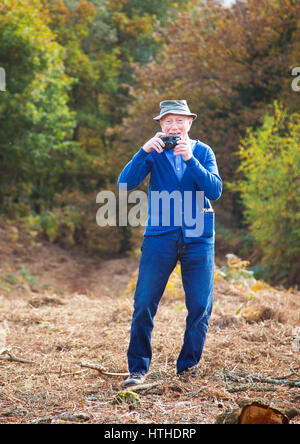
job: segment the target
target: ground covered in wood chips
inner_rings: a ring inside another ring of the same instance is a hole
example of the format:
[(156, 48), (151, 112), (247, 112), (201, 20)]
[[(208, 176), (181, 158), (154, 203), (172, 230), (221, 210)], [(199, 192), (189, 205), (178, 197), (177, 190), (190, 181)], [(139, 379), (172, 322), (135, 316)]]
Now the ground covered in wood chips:
[[(157, 313), (153, 337), (153, 358), (147, 383), (160, 382), (149, 389), (137, 393), (135, 398), (122, 396), (124, 377), (101, 375), (98, 371), (81, 366), (82, 363), (100, 364), (111, 372), (127, 372), (126, 352), (128, 344), (132, 311), (132, 298), (137, 275), (139, 252), (127, 257), (104, 260), (86, 257), (78, 252), (62, 250), (59, 246), (37, 241), (2, 224), (0, 234), (0, 423), (57, 423), (68, 422), (116, 424), (148, 423), (155, 424), (213, 424), (220, 414), (237, 407), (244, 400), (259, 400), (272, 407), (300, 409), (300, 292), (293, 289), (273, 288), (253, 278), (247, 271), (247, 264), (232, 255), (216, 258), (214, 308), (198, 377), (185, 381), (179, 380), (175, 373), (176, 360), (181, 347), (185, 325), (186, 311), (178, 264), (170, 279)], [(289, 422), (300, 424), (299, 414)]]

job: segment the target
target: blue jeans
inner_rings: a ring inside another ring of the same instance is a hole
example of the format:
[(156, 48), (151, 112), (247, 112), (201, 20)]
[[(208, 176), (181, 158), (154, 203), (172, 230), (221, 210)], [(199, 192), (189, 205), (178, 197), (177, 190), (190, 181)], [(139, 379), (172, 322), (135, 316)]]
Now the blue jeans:
[(140, 262), (138, 278), (134, 298), (134, 311), (132, 320), (130, 340), (127, 356), (129, 372), (147, 373), (149, 369), (152, 355), (151, 337), (154, 324), (153, 320), (170, 275), (174, 269), (178, 260), (181, 264), (182, 281), (185, 294), (185, 301), (188, 312), (183, 345), (177, 361), (177, 370), (178, 374), (199, 363), (202, 354), (213, 303), (214, 257), (214, 243), (184, 243), (180, 228), (179, 230), (160, 235), (145, 236), (141, 248), (142, 252)]

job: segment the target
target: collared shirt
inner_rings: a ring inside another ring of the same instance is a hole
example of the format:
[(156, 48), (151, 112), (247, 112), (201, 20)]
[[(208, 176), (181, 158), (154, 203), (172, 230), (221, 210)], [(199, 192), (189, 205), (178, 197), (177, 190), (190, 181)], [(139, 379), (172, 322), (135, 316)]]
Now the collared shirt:
[[(175, 155), (174, 153), (174, 149), (170, 149), (172, 150), (166, 150), (165, 152), (167, 156), (167, 157), (171, 164), (179, 180), (180, 182), (181, 180), (186, 168), (186, 164), (182, 156), (183, 155)], [(196, 143), (196, 141), (188, 138), (191, 144), (192, 151), (193, 151)]]

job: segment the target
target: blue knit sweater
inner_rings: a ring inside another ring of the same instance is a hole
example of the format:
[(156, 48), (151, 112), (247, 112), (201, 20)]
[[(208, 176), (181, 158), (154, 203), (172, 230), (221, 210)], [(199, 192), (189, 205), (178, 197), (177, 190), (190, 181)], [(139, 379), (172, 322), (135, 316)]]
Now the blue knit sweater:
[(222, 193), (222, 181), (219, 174), (215, 156), (213, 150), (207, 145), (197, 139), (194, 144), (192, 158), (185, 162), (186, 166), (183, 176), (180, 181), (174, 171), (165, 151), (161, 154), (154, 151), (148, 153), (141, 148), (133, 157), (120, 174), (117, 185), (122, 188), (122, 184), (126, 184), (128, 191), (136, 188), (146, 177), (150, 172), (150, 178), (148, 192), (148, 218), (144, 235), (157, 235), (176, 230), (182, 229), (185, 242), (200, 242), (213, 243), (215, 239), (214, 225), (215, 221), (215, 215), (210, 202), (219, 199)]

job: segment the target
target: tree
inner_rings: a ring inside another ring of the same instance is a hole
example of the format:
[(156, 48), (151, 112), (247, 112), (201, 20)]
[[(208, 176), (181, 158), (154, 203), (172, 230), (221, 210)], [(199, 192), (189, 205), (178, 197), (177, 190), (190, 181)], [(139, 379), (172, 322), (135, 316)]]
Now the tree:
[(68, 92), (73, 81), (65, 73), (63, 62), (63, 48), (55, 41), (55, 37), (48, 27), (45, 15), (41, 13), (42, 6), (38, 0), (28, 2), (24, 0), (7, 0), (0, 6), (0, 29), (1, 41), (0, 64), (6, 70), (6, 91), (0, 94), (0, 159), (1, 163), (0, 186), (0, 204), (14, 212), (15, 205), (24, 212), (33, 203), (37, 210), (48, 206), (55, 192), (60, 189), (59, 175), (65, 168), (68, 154), (78, 147), (71, 139), (75, 123), (74, 114), (68, 109)]
[[(159, 102), (164, 99), (185, 98), (199, 117), (193, 126), (191, 135), (197, 137), (212, 146), (216, 153), (221, 175), (225, 181), (237, 176), (238, 160), (236, 154), (240, 141), (248, 127), (258, 125), (268, 106), (275, 98), (279, 99), (292, 110), (299, 108), (299, 102), (291, 88), (291, 69), (298, 64), (297, 57), (300, 42), (299, 27), (300, 3), (294, 0), (267, 0), (261, 3), (254, 0), (238, 1), (229, 8), (224, 8), (215, 0), (193, 0), (188, 11), (180, 12), (170, 27), (162, 50), (150, 64), (137, 68), (137, 81), (133, 94), (135, 98), (129, 108), (129, 116), (119, 129), (119, 158), (123, 161), (155, 131), (157, 127), (151, 117), (157, 113)], [(238, 194), (228, 193), (225, 188), (222, 199), (222, 206), (235, 215), (238, 223), (243, 224), (242, 209), (238, 203)]]
[(261, 126), (255, 130), (249, 128), (245, 139), (242, 140), (239, 151), (239, 157), (241, 161), (239, 169), (243, 177), (232, 186), (240, 191), (243, 206), (245, 219), (255, 243), (256, 247), (261, 253), (263, 268), (266, 277), (272, 278), (276, 282), (283, 282), (287, 284), (299, 284), (300, 268), (300, 183), (299, 179), (300, 161), (300, 113), (291, 113), (276, 101), (270, 112), (265, 115)]
[(127, 116), (127, 108), (133, 99), (130, 93), (135, 77), (133, 64), (146, 64), (156, 53), (161, 44), (158, 32), (154, 32), (156, 24), (161, 20), (164, 26), (172, 19), (174, 11), (188, 4), (187, 0), (181, 0), (174, 4), (171, 0), (162, 3), (157, 1), (112, 0), (42, 0), (45, 8), (45, 14), (50, 18), (49, 25), (57, 40), (65, 49), (64, 61), (66, 73), (74, 79), (70, 93), (69, 107), (76, 113), (76, 124), (73, 137), (81, 146), (80, 155), (69, 160), (70, 168), (63, 180), (87, 192), (100, 188), (115, 180), (115, 164), (111, 162), (115, 146), (113, 128)]

